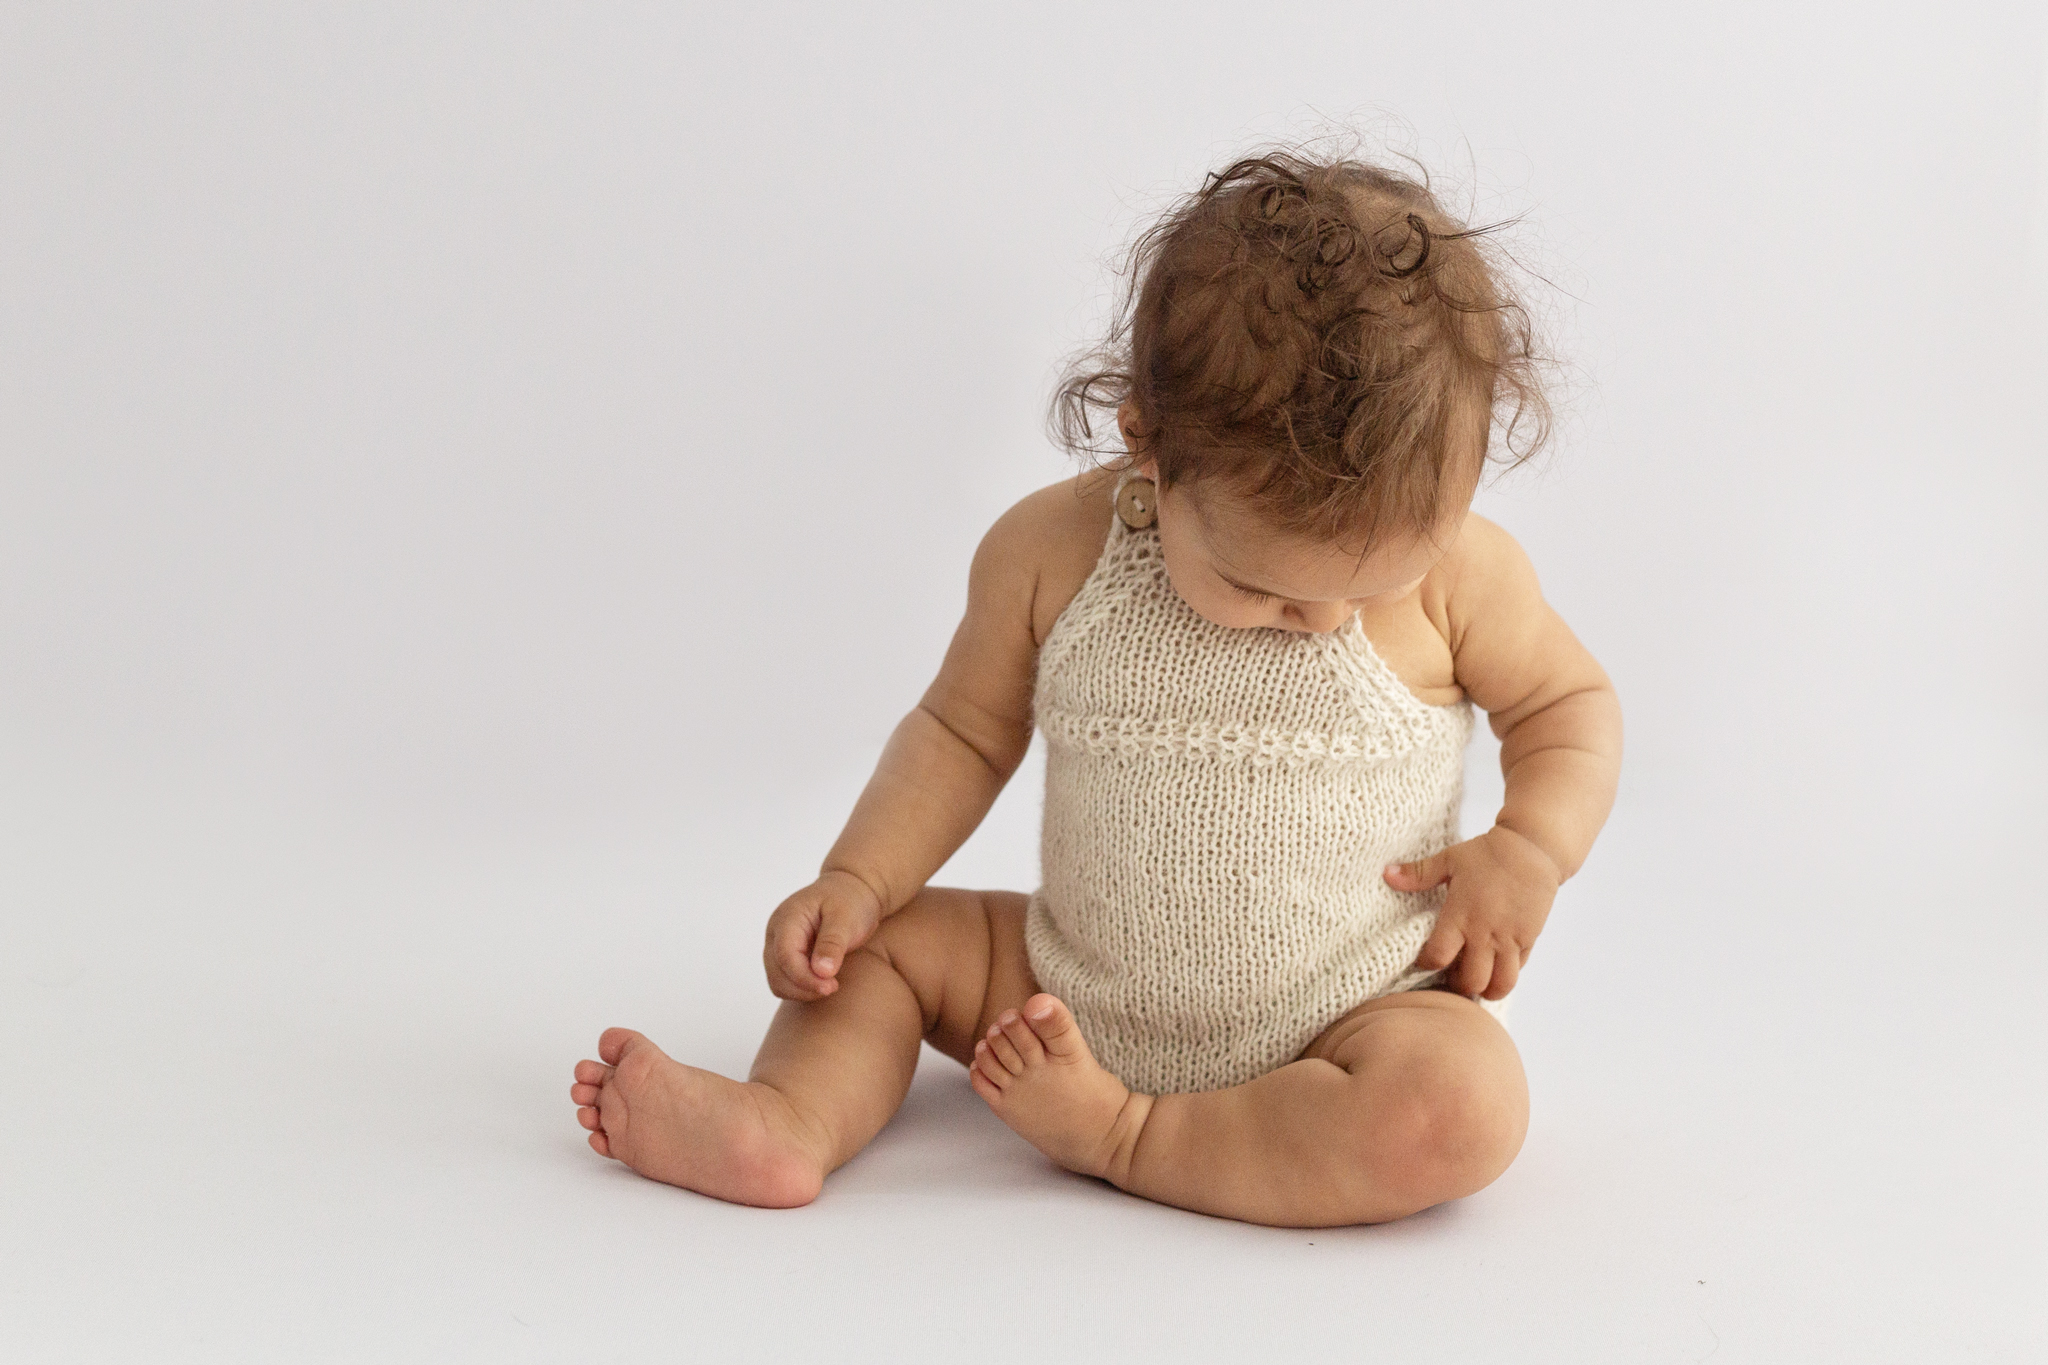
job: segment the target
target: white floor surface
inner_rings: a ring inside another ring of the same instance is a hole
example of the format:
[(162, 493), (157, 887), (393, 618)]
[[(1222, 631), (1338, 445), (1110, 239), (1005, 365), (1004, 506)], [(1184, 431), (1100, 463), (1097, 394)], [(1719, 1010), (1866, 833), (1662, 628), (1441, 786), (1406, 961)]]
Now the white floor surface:
[[(1930, 892), (1912, 869), (1792, 866), (1797, 845), (1733, 821), (1622, 813), (1594, 868), (1566, 890), (1512, 1020), (1533, 1082), (1534, 1118), (1524, 1154), (1492, 1189), (1393, 1226), (1308, 1233), (1248, 1227), (1156, 1207), (1051, 1167), (989, 1115), (953, 1063), (930, 1053), (898, 1120), (802, 1211), (740, 1209), (641, 1180), (586, 1150), (566, 1096), (569, 1068), (609, 1023), (639, 1026), (684, 1059), (742, 1072), (773, 1003), (753, 976), (759, 904), (830, 822), (838, 792), (804, 809), (753, 804), (568, 853), (498, 851), (410, 864), (274, 842), (261, 820), (192, 808), (118, 862), (61, 835), (80, 806), (13, 811), (2, 894), (61, 909), (28, 959), (7, 963), (0, 1296), (10, 1360), (314, 1360), (1046, 1360), (1419, 1359), (1562, 1362), (2028, 1360), (2048, 1342), (2033, 1306), (2044, 1266), (2040, 1007), (1943, 937), (1817, 943), (1829, 920), (1797, 913), (1820, 885), (1896, 924), (1899, 900)], [(1031, 796), (1020, 788), (951, 870), (971, 884), (1028, 862)], [(1769, 897), (1794, 917), (1780, 951), (1716, 930), (1730, 896)], [(1993, 893), (1997, 870), (1971, 859), (1941, 899)], [(1826, 798), (1818, 777), (1766, 803), (1777, 809)], [(1683, 970), (1642, 969), (1687, 942)]]

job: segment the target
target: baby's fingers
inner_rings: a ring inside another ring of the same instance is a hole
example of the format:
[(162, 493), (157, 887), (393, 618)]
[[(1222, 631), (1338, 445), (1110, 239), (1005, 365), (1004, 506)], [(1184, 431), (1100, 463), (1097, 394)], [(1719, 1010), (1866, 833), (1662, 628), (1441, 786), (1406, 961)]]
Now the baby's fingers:
[(771, 937), (765, 956), (771, 991), (780, 998), (808, 1001), (816, 999), (836, 988), (836, 983), (819, 977), (812, 971), (809, 947), (812, 926), (800, 923), (786, 927)]
[(1451, 873), (1448, 852), (1441, 852), (1416, 862), (1389, 864), (1383, 871), (1383, 879), (1396, 890), (1410, 892), (1428, 890), (1449, 880)]
[(1513, 946), (1504, 946), (1495, 954), (1490, 982), (1481, 993), (1488, 1000), (1499, 1000), (1510, 994), (1518, 979), (1521, 956)]
[(1437, 926), (1418, 954), (1417, 965), (1426, 970), (1435, 971), (1448, 966), (1457, 959), (1465, 944), (1464, 933), (1455, 925), (1440, 918)]
[(1494, 976), (1497, 955), (1491, 943), (1484, 940), (1466, 941), (1457, 964), (1453, 966), (1449, 975), (1449, 983), (1460, 994), (1468, 996), (1479, 994), (1487, 989)]
[(858, 926), (855, 916), (828, 902), (823, 913), (822, 922), (809, 955), (807, 965), (809, 975), (827, 989), (836, 986), (836, 977), (849, 950), (857, 946)]

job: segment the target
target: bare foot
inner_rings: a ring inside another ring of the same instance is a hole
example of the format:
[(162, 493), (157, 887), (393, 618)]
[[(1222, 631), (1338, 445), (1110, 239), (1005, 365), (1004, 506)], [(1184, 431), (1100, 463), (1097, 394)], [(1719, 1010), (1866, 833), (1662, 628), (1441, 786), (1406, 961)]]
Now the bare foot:
[(615, 1028), (601, 1034), (599, 1052), (604, 1061), (579, 1061), (570, 1094), (594, 1151), (619, 1160), (641, 1175), (732, 1202), (767, 1207), (795, 1207), (817, 1197), (826, 1168), (797, 1116), (781, 1093), (759, 1083), (743, 1083), (674, 1061), (637, 1031)]
[(1055, 997), (1041, 992), (1026, 1002), (1023, 1014), (1006, 1010), (976, 1047), (970, 1083), (1005, 1123), (1048, 1157), (1067, 1169), (1119, 1183), (1126, 1176), (1139, 1131), (1153, 1103), (1152, 1097), (1135, 1094), (1094, 1060), (1069, 1010)]

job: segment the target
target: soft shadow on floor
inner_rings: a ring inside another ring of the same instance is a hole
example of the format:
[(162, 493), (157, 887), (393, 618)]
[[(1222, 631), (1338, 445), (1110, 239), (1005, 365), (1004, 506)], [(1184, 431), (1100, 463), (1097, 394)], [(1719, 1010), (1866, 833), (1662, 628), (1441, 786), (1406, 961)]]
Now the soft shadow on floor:
[(830, 1178), (821, 1202), (857, 1198), (1039, 1196), (1057, 1192), (1125, 1197), (1105, 1184), (1059, 1169), (1005, 1126), (972, 1090), (964, 1067), (927, 1047), (909, 1093), (894, 1119), (860, 1155)]

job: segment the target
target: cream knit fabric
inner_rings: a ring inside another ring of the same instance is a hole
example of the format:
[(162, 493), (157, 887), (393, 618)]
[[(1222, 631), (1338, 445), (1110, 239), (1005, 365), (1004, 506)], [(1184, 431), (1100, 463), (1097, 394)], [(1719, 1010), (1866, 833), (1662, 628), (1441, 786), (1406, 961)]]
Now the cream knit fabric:
[(1323, 1028), (1364, 1000), (1432, 982), (1413, 962), (1433, 926), (1443, 892), (1397, 893), (1383, 882), (1384, 865), (1424, 857), (1457, 841), (1463, 751), (1474, 724), (1470, 702), (1435, 707), (1419, 701), (1372, 649), (1356, 616), (1332, 635), (1218, 627), (1195, 613), (1170, 586), (1154, 529), (1132, 530), (1115, 517), (1100, 560), (1040, 650), (1033, 708), (1047, 745), (1041, 888), (1029, 904), (1025, 941), (1038, 983), (1070, 1005), (1098, 1060), (1132, 1088), (1151, 1094), (1215, 1089), (1242, 1083), (1291, 1061)]

